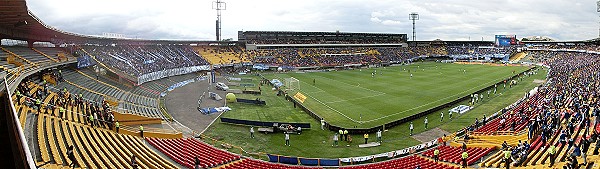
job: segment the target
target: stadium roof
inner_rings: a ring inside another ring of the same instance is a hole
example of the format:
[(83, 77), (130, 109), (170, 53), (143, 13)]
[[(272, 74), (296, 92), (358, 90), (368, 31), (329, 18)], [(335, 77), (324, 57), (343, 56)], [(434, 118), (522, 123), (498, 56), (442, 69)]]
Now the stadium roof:
[(94, 44), (108, 44), (112, 43), (135, 44), (199, 44), (218, 43), (214, 41), (173, 40), (154, 40), (132, 39), (123, 39), (102, 37), (85, 35), (63, 31), (45, 24), (30, 11), (29, 11), (25, 0), (2, 0), (0, 3), (0, 39), (10, 39), (41, 42), (51, 42), (55, 44), (72, 43), (83, 44), (87, 43)]

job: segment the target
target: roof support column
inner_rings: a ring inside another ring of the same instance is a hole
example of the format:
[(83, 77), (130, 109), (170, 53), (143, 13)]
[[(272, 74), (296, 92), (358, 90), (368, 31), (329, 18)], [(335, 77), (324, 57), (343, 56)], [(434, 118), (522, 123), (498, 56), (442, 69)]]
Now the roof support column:
[(35, 41), (33, 40), (27, 40), (28, 46), (28, 48), (33, 48), (33, 45)]

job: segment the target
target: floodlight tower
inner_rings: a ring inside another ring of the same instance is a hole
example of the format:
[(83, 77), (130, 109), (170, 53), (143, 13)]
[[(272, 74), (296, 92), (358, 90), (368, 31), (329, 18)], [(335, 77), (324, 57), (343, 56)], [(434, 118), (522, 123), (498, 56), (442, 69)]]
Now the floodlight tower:
[[(600, 0), (598, 0), (597, 3), (597, 12), (600, 13)], [(599, 28), (599, 39), (600, 37), (600, 26)]]
[(212, 9), (215, 9), (217, 12), (216, 29), (216, 40), (219, 41), (221, 40), (221, 10), (226, 10), (226, 3), (220, 0), (218, 0), (212, 2)]
[(415, 22), (417, 20), (419, 20), (419, 14), (415, 12), (411, 12), (413, 13), (409, 14), (409, 20), (412, 20), (413, 30), (412, 39), (413, 43), (416, 39), (416, 35)]

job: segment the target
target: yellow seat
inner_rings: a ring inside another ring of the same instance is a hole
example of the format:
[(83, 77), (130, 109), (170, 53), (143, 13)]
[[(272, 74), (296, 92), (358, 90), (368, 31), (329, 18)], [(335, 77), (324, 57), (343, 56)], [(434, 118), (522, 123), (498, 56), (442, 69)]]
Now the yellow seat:
[(129, 166), (129, 161), (128, 163), (125, 159), (128, 157), (121, 151), (121, 148), (113, 146), (109, 141), (105, 138), (100, 129), (91, 129), (93, 130), (89, 132), (92, 133), (93, 137), (97, 138), (96, 140), (100, 142), (98, 143), (104, 150), (109, 152), (112, 153), (112, 159), (116, 160), (116, 162), (121, 164), (117, 164), (118, 167), (124, 168), (125, 166)]
[(116, 136), (115, 136), (119, 141), (125, 145), (127, 149), (128, 149), (132, 152), (135, 153), (138, 158), (138, 160), (145, 164), (149, 167), (153, 169), (158, 168), (158, 164), (153, 161), (136, 146), (133, 146), (131, 142), (124, 139), (126, 138), (123, 138), (131, 135), (118, 135)]
[(90, 153), (93, 158), (92, 159), (99, 168), (115, 168), (111, 164), (106, 162), (106, 157), (101, 156), (104, 155), (95, 149), (94, 144), (88, 140), (88, 135), (84, 134), (81, 130), (81, 126), (77, 124), (73, 124), (73, 125), (75, 129), (74, 129), (78, 136), (82, 141), (84, 149), (89, 153)]
[(50, 160), (50, 154), (48, 153), (48, 149), (47, 147), (45, 133), (46, 133), (44, 125), (44, 115), (39, 115), (38, 118), (37, 130), (38, 130), (37, 134), (38, 138), (38, 145), (40, 150), (42, 163), (43, 162), (49, 162)]
[[(118, 149), (124, 151), (122, 152), (126, 153), (126, 159), (129, 159), (129, 161), (131, 157), (135, 152), (130, 151), (124, 144), (117, 139), (117, 135), (111, 132), (102, 130), (102, 132), (106, 137), (109, 141), (108, 142), (113, 144), (114, 147), (118, 147)], [(144, 163), (140, 162), (140, 160), (139, 158), (142, 157), (138, 154), (135, 154), (138, 158), (138, 163), (140, 166), (140, 168), (151, 168)]]
[(178, 168), (172, 164), (168, 161), (162, 158), (155, 152), (151, 150), (143, 143), (142, 143), (138, 137), (130, 136), (132, 135), (128, 135), (126, 136), (125, 136), (133, 145), (139, 147), (143, 153), (147, 155), (158, 164), (158, 166), (166, 167), (167, 168), (171, 167), (172, 168)]
[(57, 147), (56, 142), (57, 138), (54, 137), (53, 126), (53, 119), (48, 117), (49, 116), (45, 116), (46, 120), (45, 118), (46, 123), (45, 124), (47, 139), (49, 143), (49, 146), (51, 150), (51, 154), (54, 159), (54, 162), (59, 165), (62, 165), (63, 163), (63, 158), (58, 148)]
[[(66, 123), (66, 126), (68, 126), (73, 140), (74, 140), (74, 144), (77, 148), (80, 154), (83, 155), (83, 158), (85, 162), (89, 168), (98, 168), (95, 166), (99, 165), (92, 161), (92, 159), (89, 155), (91, 154), (86, 151), (90, 149), (87, 149), (83, 142), (81, 142), (77, 132), (75, 132), (75, 126), (71, 123)], [(80, 162), (81, 163), (84, 161)]]
[(97, 130), (87, 127), (83, 127), (82, 129), (92, 146), (100, 156), (105, 163), (111, 168), (113, 167), (118, 168), (124, 168), (115, 158), (108, 150), (104, 145), (104, 144), (99, 141), (98, 142), (99, 138), (95, 134), (95, 132), (89, 130)]
[[(66, 145), (64, 146), (66, 147), (74, 145), (71, 138), (73, 138), (71, 134), (69, 132), (66, 127), (67, 127), (66, 122), (62, 121), (61, 121), (58, 127), (61, 128), (62, 128), (63, 134), (65, 138)], [(75, 158), (78, 163), (80, 167), (85, 168), (87, 166), (85, 162), (82, 158), (80, 151), (78, 151), (78, 147), (76, 147), (74, 146), (74, 150), (73, 151)]]

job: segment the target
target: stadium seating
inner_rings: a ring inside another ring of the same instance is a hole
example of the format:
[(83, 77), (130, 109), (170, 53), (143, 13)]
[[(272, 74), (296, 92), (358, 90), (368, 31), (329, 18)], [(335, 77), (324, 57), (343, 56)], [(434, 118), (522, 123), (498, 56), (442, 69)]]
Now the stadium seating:
[(175, 45), (169, 46), (154, 46), (150, 45), (146, 46), (128, 45), (124, 45), (122, 46), (83, 46), (83, 49), (105, 64), (134, 76), (138, 76), (144, 74), (167, 69), (201, 65), (206, 65), (209, 63), (188, 46), (179, 46)]
[(314, 169), (321, 168), (323, 167), (318, 167), (298, 166), (288, 165), (272, 163), (267, 162), (258, 160), (246, 159), (244, 159), (237, 162), (235, 162), (219, 167), (219, 169), (251, 169), (249, 168), (256, 169)]
[(436, 169), (440, 168), (449, 169), (459, 169), (459, 167), (457, 166), (439, 163), (432, 161), (434, 160), (424, 158), (416, 155), (412, 155), (412, 156), (396, 159), (391, 160), (383, 162), (363, 165), (349, 166), (344, 166), (339, 169), (380, 169), (403, 168), (411, 168), (409, 169), (415, 168), (419, 166), (423, 169)]
[(41, 62), (47, 62), (52, 61), (51, 59), (39, 53), (38, 53), (30, 48), (22, 47), (18, 47), (14, 46), (12, 47), (4, 47), (4, 49), (8, 50), (13, 53), (22, 57), (29, 61), (36, 63)]
[[(551, 93), (542, 97), (539, 92), (538, 94), (533, 95), (528, 99), (520, 104), (515, 108), (511, 110), (507, 113), (503, 115), (499, 118), (497, 118), (489, 122), (485, 125), (475, 130), (475, 134), (490, 134), (495, 133), (499, 131), (512, 131), (517, 133), (524, 129), (528, 123), (529, 119), (530, 119), (541, 111), (541, 109), (537, 109), (538, 105), (541, 105), (543, 100), (545, 96), (549, 96), (552, 97)], [(511, 130), (511, 123), (516, 123), (514, 130)], [(504, 117), (504, 124), (500, 124)], [(531, 107), (537, 107), (534, 109)]]
[(219, 165), (234, 161), (241, 157), (233, 154), (223, 150), (218, 149), (193, 138), (181, 139), (171, 139), (149, 138), (145, 138), (149, 143), (164, 154), (168, 156), (175, 161), (180, 164), (184, 166), (189, 168), (193, 168), (195, 157), (197, 157), (200, 161), (201, 166), (205, 168), (210, 167), (215, 167)]
[[(442, 161), (450, 162), (458, 164), (461, 164), (461, 155), (462, 151), (460, 147), (444, 146), (438, 146), (440, 147), (436, 147), (440, 150), (439, 160)], [(485, 156), (489, 153), (495, 149), (492, 148), (467, 147), (467, 151), (469, 155), (467, 162), (468, 165), (472, 165), (480, 159)], [(422, 153), (425, 156), (429, 157), (433, 157), (433, 153), (436, 148), (434, 148)]]
[(39, 114), (37, 122), (38, 138), (39, 147), (42, 159), (40, 162), (53, 162), (58, 165), (66, 165), (71, 162), (66, 158), (66, 148), (73, 144), (75, 148), (75, 157), (81, 168), (129, 168), (129, 160), (125, 160), (135, 155), (142, 168), (177, 168), (177, 167), (161, 157), (144, 145), (139, 138), (133, 136), (116, 134), (109, 130), (89, 127), (81, 124), (65, 120), (45, 114)]

